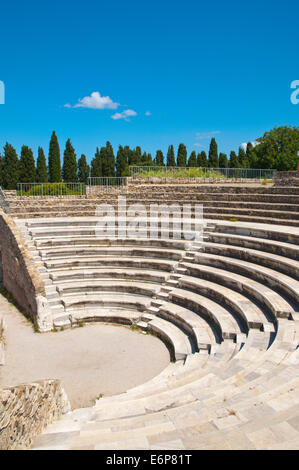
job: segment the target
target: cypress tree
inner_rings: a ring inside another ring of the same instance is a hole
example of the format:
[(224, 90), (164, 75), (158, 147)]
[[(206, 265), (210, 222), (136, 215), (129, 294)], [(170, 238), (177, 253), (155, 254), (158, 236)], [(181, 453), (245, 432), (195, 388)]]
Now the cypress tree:
[(40, 146), (38, 149), (38, 153), (36, 169), (36, 181), (40, 183), (44, 183), (48, 182), (48, 174), (47, 169), (46, 160), (43, 149)]
[(244, 151), (243, 147), (239, 147), (238, 156), (239, 164), (241, 168), (249, 168), (249, 162), (247, 157), (246, 154), (245, 149)]
[(95, 155), (91, 162), (91, 177), (102, 177), (102, 166), (101, 155), (98, 147), (97, 147)]
[(22, 146), (21, 151), (21, 153), (19, 165), (19, 181), (23, 183), (32, 183), (36, 181), (36, 172), (35, 163), (32, 150), (27, 146)]
[(197, 161), (196, 152), (194, 151), (192, 151), (189, 157), (188, 162), (188, 167), (197, 167)]
[(202, 153), (198, 153), (197, 160), (197, 166), (200, 167), (204, 168), (208, 167), (208, 163), (207, 156), (205, 151), (200, 152)]
[(129, 146), (125, 146), (124, 149), (125, 160), (126, 160), (128, 167), (128, 173), (129, 171), (129, 167), (132, 163), (131, 162), (133, 157), (133, 153), (134, 153), (130, 148)]
[(173, 144), (168, 147), (167, 158), (167, 166), (170, 167), (175, 167), (176, 165), (175, 160)]
[(250, 168), (256, 168), (260, 165), (258, 165), (258, 160), (256, 152), (254, 147), (251, 142), (248, 142), (246, 149), (246, 155), (249, 167)]
[(78, 160), (78, 179), (80, 183), (88, 184), (88, 180), (90, 171), (90, 168), (88, 164), (87, 163), (86, 157), (83, 153), (80, 158)]
[(71, 143), (70, 139), (68, 139), (66, 143), (64, 154), (64, 158), (62, 171), (63, 179), (66, 182), (77, 182), (77, 164), (75, 151)]
[(239, 168), (239, 164), (238, 157), (236, 153), (237, 152), (231, 151), (230, 156), (229, 164), (229, 168)]
[(228, 162), (227, 155), (224, 153), (220, 153), (219, 156), (219, 167), (222, 168), (228, 168)]
[(187, 165), (187, 153), (186, 146), (182, 143), (180, 144), (179, 145), (177, 155), (177, 166), (180, 167), (186, 167)]
[(119, 147), (117, 154), (116, 161), (116, 175), (117, 177), (121, 177), (128, 176), (129, 172), (127, 154), (124, 149), (120, 144)]
[(148, 153), (147, 158), (147, 162), (148, 166), (153, 166), (153, 161), (151, 153)]
[(19, 180), (19, 162), (17, 153), (13, 146), (7, 143), (4, 148), (3, 171), (3, 185), (5, 189), (13, 190), (17, 188), (17, 184)]
[(212, 138), (210, 144), (208, 161), (210, 169), (211, 168), (218, 168), (219, 166), (218, 151), (218, 147), (215, 138)]
[(57, 137), (55, 133), (55, 131), (53, 131), (50, 142), (49, 149), (49, 157), (48, 161), (49, 165), (49, 181), (52, 182), (61, 182), (61, 169), (60, 154), (60, 150)]
[(114, 177), (115, 175), (115, 158), (112, 146), (111, 146), (110, 142), (107, 142), (105, 147), (102, 147), (100, 151), (100, 156), (102, 164), (102, 176), (105, 177)]
[(163, 152), (161, 150), (157, 150), (155, 160), (155, 164), (158, 166), (164, 166), (164, 159)]
[(4, 163), (4, 159), (1, 155), (0, 153), (0, 187), (4, 187), (3, 176)]
[(137, 165), (140, 165), (142, 161), (142, 154), (141, 147), (139, 146), (137, 146), (135, 151), (134, 158), (135, 163), (133, 164)]
[(148, 166), (148, 156), (146, 152), (144, 152), (141, 157), (141, 159), (140, 164), (144, 166)]

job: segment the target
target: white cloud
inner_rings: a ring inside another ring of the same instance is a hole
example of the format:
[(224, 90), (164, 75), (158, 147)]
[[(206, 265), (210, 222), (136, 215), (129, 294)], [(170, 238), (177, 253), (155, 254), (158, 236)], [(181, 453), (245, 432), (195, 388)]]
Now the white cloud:
[(153, 114), (149, 111), (146, 111), (145, 114), (146, 116), (150, 116)]
[(108, 96), (101, 96), (101, 95), (97, 90), (96, 92), (92, 92), (91, 95), (78, 100), (78, 103), (73, 106), (69, 104), (64, 105), (64, 107), (71, 108), (77, 108), (82, 107), (80, 108), (101, 109), (117, 109), (120, 104), (116, 102), (112, 102), (114, 101)]
[(201, 133), (199, 132), (196, 133), (196, 139), (200, 139), (198, 140), (205, 139), (209, 139), (215, 136), (216, 135), (221, 133), (221, 131), (217, 130), (215, 131)]
[(116, 113), (111, 116), (111, 118), (115, 120), (124, 119), (124, 120), (129, 122), (130, 120), (127, 118), (134, 116), (138, 115), (137, 114), (134, 110), (128, 109), (120, 113)]
[[(242, 143), (241, 145), (244, 149), (246, 152), (247, 147), (247, 143)], [(255, 141), (250, 143), (254, 146), (252, 147), (255, 147), (260, 143)]]

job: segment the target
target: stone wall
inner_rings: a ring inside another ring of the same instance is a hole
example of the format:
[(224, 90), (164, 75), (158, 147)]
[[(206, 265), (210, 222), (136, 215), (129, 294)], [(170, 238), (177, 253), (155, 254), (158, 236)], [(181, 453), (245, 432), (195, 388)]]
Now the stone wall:
[(4, 348), (5, 344), (5, 326), (4, 321), (1, 317), (0, 320), (0, 366), (5, 364), (5, 352)]
[(41, 433), (46, 426), (55, 420), (59, 419), (61, 415), (71, 410), (67, 396), (58, 380), (44, 380), (38, 382), (20, 385), (0, 390), (0, 450), (19, 450), (28, 448), (32, 443), (35, 436)]
[(44, 283), (34, 263), (32, 256), (20, 231), (17, 227), (13, 219), (0, 210), (0, 261), (3, 285), (26, 315), (30, 316), (41, 332), (51, 330), (52, 324), (50, 309), (47, 302)]
[(275, 186), (299, 186), (299, 171), (281, 171), (276, 173), (275, 182)]

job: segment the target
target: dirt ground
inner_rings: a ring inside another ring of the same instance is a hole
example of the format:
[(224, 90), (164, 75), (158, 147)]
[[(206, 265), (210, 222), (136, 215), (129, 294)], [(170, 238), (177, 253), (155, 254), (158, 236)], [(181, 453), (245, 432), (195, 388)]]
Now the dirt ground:
[(5, 337), (6, 347), (6, 364), (0, 367), (0, 387), (10, 386), (42, 379), (60, 379), (65, 390), (71, 402), (72, 408), (91, 406), (100, 394), (106, 396), (123, 392), (132, 387), (145, 382), (160, 373), (168, 364), (170, 360), (169, 353), (165, 345), (155, 337), (131, 330), (127, 327), (95, 323), (86, 325), (81, 328), (69, 329), (64, 331), (45, 333), (35, 333), (31, 323), (25, 319), (21, 313), (0, 294), (0, 317), (4, 317), (7, 328)]

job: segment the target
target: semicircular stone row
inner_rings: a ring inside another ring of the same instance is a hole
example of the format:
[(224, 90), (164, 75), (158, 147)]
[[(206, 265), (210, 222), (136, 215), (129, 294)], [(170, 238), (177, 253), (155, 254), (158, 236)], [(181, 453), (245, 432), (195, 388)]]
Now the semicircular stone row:
[(85, 217), (72, 226), (69, 219), (39, 219), (18, 221), (44, 280), (54, 327), (75, 327), (83, 321), (107, 321), (129, 325), (157, 336), (168, 346), (172, 361), (157, 377), (120, 395), (102, 398), (90, 409), (76, 410), (53, 425), (35, 443), (35, 448), (48, 448), (51, 433), (61, 433), (62, 443), (68, 427), (73, 434), (67, 436), (67, 448), (155, 448), (204, 449), (227, 448), (287, 448), (295, 443), (299, 448), (299, 316), (298, 250), (299, 233), (296, 228), (262, 224), (257, 227), (252, 224), (206, 221), (203, 243), (196, 246), (176, 239), (138, 239), (96, 238), (92, 220)]

